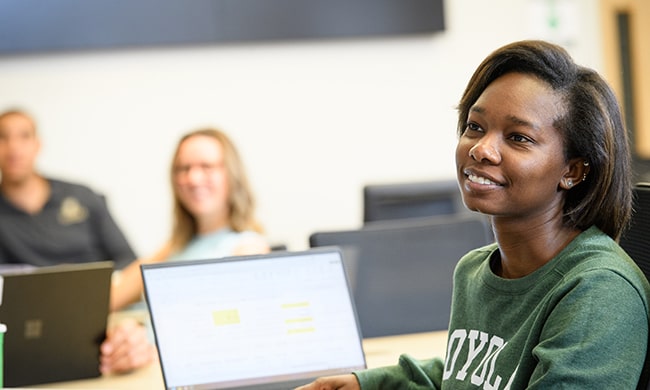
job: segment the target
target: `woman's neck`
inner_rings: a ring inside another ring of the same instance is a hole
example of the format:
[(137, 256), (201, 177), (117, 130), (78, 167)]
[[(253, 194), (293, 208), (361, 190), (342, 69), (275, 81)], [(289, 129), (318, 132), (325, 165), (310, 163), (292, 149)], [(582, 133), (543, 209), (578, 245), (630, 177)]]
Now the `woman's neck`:
[(226, 217), (220, 216), (211, 216), (201, 219), (197, 219), (197, 233), (200, 235), (209, 234), (221, 230), (230, 226)]
[(577, 236), (581, 233), (580, 229), (567, 227), (562, 224), (561, 218), (554, 218), (541, 224), (531, 224), (529, 220), (526, 224), (514, 223), (498, 218), (492, 218), (492, 223), (496, 240), (499, 247), (500, 261), (494, 263), (494, 272), (501, 277), (513, 279), (525, 276), (539, 269), (555, 257)]

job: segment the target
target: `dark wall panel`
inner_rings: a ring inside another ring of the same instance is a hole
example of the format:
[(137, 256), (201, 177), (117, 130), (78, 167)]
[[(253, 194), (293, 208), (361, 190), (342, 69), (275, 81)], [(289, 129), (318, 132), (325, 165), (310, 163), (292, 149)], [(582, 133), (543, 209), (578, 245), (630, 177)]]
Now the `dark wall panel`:
[(51, 51), (182, 45), (239, 42), (309, 39), (430, 33), (444, 30), (443, 0), (100, 0), (1, 0), (0, 5), (0, 54)]

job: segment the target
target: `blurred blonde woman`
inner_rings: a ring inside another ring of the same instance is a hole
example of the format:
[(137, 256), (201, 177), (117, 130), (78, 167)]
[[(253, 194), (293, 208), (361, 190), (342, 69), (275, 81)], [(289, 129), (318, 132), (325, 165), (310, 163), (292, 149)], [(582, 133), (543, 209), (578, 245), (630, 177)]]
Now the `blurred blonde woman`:
[(134, 261), (115, 280), (111, 293), (111, 310), (119, 310), (139, 300), (143, 290), (142, 282), (139, 268), (141, 264), (169, 261), (205, 259), (237, 255), (265, 253), (270, 250), (268, 243), (263, 234), (263, 230), (255, 215), (255, 200), (240, 156), (234, 144), (225, 133), (219, 130), (210, 128), (193, 131), (183, 136), (178, 143), (171, 165), (171, 181), (173, 193), (173, 225), (171, 237), (166, 244), (151, 257)]

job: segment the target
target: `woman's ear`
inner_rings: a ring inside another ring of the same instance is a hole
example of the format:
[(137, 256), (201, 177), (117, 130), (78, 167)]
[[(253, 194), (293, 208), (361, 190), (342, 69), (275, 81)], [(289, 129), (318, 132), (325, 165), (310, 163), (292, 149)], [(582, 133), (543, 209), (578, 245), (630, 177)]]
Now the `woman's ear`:
[(590, 169), (590, 164), (586, 159), (582, 158), (574, 158), (569, 161), (568, 168), (560, 183), (560, 187), (565, 190), (569, 190), (584, 181), (587, 180)]

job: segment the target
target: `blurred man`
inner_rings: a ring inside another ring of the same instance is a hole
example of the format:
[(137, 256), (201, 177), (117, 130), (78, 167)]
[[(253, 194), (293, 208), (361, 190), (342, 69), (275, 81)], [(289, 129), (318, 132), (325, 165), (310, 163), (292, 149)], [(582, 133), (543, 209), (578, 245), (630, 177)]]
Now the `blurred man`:
[(136, 256), (130, 245), (110, 214), (104, 198), (85, 186), (66, 182), (42, 176), (35, 170), (36, 160), (41, 147), (34, 120), (24, 112), (16, 110), (0, 113), (0, 264), (30, 264), (36, 266), (109, 260), (114, 261), (116, 268), (120, 268), (134, 260)]
[[(43, 266), (59, 264), (111, 260), (115, 262), (116, 268), (121, 268), (135, 259), (134, 252), (108, 211), (104, 198), (85, 186), (45, 177), (36, 172), (35, 163), (41, 145), (33, 119), (24, 112), (16, 110), (0, 113), (0, 264), (29, 264), (35, 266)], [(149, 342), (146, 327), (130, 318), (126, 318), (109, 329), (100, 350), (100, 369), (103, 374), (127, 372), (150, 363), (156, 359), (155, 347)]]

